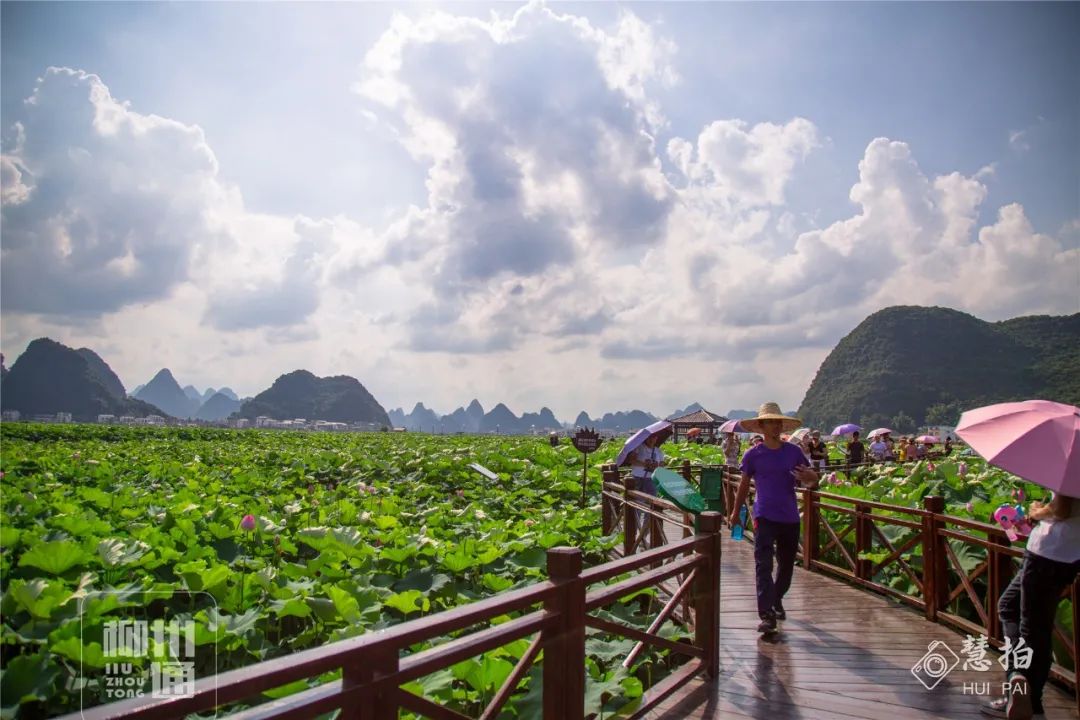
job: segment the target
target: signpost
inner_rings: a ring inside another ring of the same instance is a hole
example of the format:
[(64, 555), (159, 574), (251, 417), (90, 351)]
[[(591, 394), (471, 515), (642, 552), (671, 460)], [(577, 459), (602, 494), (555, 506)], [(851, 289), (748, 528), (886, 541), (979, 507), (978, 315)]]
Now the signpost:
[(581, 508), (585, 507), (586, 500), (587, 462), (588, 454), (597, 450), (603, 441), (595, 430), (588, 430), (581, 427), (572, 437), (572, 442), (575, 448), (584, 454), (583, 459), (582, 491), (581, 500)]

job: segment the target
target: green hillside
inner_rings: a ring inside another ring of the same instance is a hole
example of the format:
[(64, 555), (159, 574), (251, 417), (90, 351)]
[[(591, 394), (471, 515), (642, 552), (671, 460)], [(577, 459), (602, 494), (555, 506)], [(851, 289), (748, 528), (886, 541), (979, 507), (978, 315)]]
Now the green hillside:
[(239, 411), (239, 416), (251, 419), (261, 416), (284, 420), (298, 418), (344, 422), (368, 422), (383, 426), (390, 426), (390, 421), (384, 409), (359, 381), (349, 376), (339, 376), (320, 378), (305, 370), (298, 370), (279, 377), (270, 388), (243, 403)]
[(822, 364), (798, 411), (808, 425), (826, 427), (850, 420), (866, 427), (886, 425), (903, 432), (924, 424), (954, 424), (964, 409), (998, 402), (1038, 398), (1080, 405), (1080, 315), (1022, 317), (993, 324), (949, 308), (901, 306), (886, 308), (871, 315), (840, 341)]

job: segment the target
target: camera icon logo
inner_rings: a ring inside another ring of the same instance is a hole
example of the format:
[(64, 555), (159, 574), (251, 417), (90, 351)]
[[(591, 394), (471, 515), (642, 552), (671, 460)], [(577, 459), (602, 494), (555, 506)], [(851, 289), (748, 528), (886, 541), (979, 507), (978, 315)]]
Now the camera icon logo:
[(945, 643), (941, 641), (934, 641), (928, 645), (928, 650), (915, 664), (911, 669), (912, 674), (920, 681), (927, 690), (933, 690), (959, 663), (960, 659), (954, 651)]

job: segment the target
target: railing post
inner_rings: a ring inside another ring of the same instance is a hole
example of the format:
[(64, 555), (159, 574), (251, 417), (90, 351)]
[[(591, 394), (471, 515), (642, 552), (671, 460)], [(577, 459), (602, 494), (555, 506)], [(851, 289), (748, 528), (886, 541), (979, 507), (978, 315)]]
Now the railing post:
[(819, 525), (820, 509), (818, 505), (817, 495), (814, 490), (805, 487), (803, 491), (803, 505), (804, 509), (803, 526), (803, 567), (808, 570), (813, 570), (813, 562), (819, 558)]
[(719, 670), (720, 587), (721, 577), (722, 517), (720, 513), (708, 511), (700, 514), (695, 552), (705, 560), (697, 567), (694, 588), (695, 634), (695, 645), (703, 649), (706, 675), (710, 678), (716, 677)]
[(1009, 543), (1006, 537), (990, 533), (987, 540), (995, 547), (987, 547), (987, 569), (988, 573), (987, 594), (988, 627), (986, 628), (987, 636), (996, 642), (1003, 642), (1004, 638), (998, 613), (998, 600), (1012, 578), (1012, 563), (1008, 554), (996, 552), (995, 546), (1009, 547)]
[(547, 566), (549, 579), (559, 586), (558, 592), (545, 603), (545, 610), (560, 614), (556, 627), (542, 631), (543, 669), (542, 675), (543, 691), (543, 720), (581, 720), (584, 716), (585, 681), (585, 586), (581, 579), (582, 557), (580, 548), (558, 547), (547, 550)]
[[(344, 666), (342, 674), (342, 692), (359, 686), (370, 685), (381, 678), (396, 673), (398, 669), (398, 652), (392, 647), (379, 647), (366, 652), (363, 659)], [(397, 720), (399, 707), (393, 696), (397, 688), (384, 686), (377, 693), (374, 689), (353, 699), (347, 700), (342, 706), (339, 717), (345, 720)]]
[(944, 547), (944, 539), (937, 534), (941, 524), (940, 515), (944, 510), (944, 498), (937, 496), (929, 496), (924, 499), (924, 508), (929, 514), (923, 517), (922, 528), (923, 560), (923, 583), (926, 619), (936, 623), (938, 613), (945, 611), (948, 597), (947, 576), (947, 557)]
[(681, 470), (681, 475), (688, 483), (692, 481), (692, 472), (691, 463), (689, 459), (684, 459), (682, 463)]
[(608, 463), (602, 466), (601, 472), (602, 476), (601, 498), (602, 516), (602, 534), (606, 536), (614, 530), (616, 523), (615, 515), (611, 500), (605, 493), (605, 486), (609, 483), (618, 483), (618, 470), (616, 465)]
[(632, 475), (628, 474), (623, 477), (624, 499), (622, 508), (623, 514), (624, 544), (623, 553), (625, 558), (634, 553), (638, 529), (637, 511), (630, 506), (631, 499), (630, 494), (632, 490), (636, 489), (634, 479)]
[(872, 572), (872, 561), (860, 558), (863, 553), (871, 552), (873, 542), (872, 521), (870, 517), (873, 509), (862, 503), (855, 503), (856, 564), (855, 571), (856, 577), (861, 580), (869, 580)]
[(1080, 715), (1080, 575), (1073, 581), (1071, 598), (1072, 604), (1072, 619), (1073, 635), (1072, 640), (1074, 651), (1073, 661), (1074, 675), (1074, 690), (1077, 714)]

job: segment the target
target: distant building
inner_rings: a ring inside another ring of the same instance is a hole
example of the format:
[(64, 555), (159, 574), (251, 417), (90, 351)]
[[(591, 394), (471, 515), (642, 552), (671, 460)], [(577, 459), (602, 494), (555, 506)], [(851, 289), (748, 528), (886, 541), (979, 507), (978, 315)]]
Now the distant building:
[(44, 423), (50, 423), (55, 421), (55, 415), (49, 414), (37, 414), (33, 417), (35, 422)]
[(21, 413), (16, 410), (10, 410), (6, 411), (3, 411), (0, 417), (3, 421), (8, 422), (12, 422), (17, 421), (21, 418)]
[(246, 418), (240, 418), (235, 421), (234, 427), (239, 429), (248, 428), (251, 422)]
[(112, 414), (99, 414), (97, 417), (97, 423), (104, 424), (114, 423), (116, 420), (116, 416)]
[(67, 412), (58, 412), (56, 415), (56, 422), (61, 423), (72, 423), (72, 414)]
[(145, 418), (146, 424), (151, 425), (165, 425), (165, 419), (163, 416), (152, 414)]

